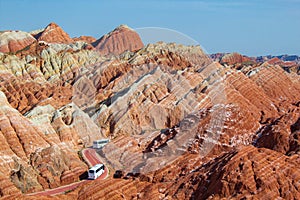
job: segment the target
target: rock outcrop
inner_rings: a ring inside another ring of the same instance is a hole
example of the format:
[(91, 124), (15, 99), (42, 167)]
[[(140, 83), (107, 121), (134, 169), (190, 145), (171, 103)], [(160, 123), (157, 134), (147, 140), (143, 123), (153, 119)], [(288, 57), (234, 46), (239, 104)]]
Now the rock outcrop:
[(122, 53), (127, 50), (131, 51), (135, 51), (140, 49), (144, 46), (138, 34), (133, 30), (127, 26), (125, 25), (121, 25), (115, 29), (111, 32), (103, 36), (99, 39), (93, 43), (94, 46), (102, 55), (113, 54), (117, 55)]
[(257, 134), (257, 138), (254, 142), (254, 146), (268, 148), (286, 155), (290, 155), (297, 154), (300, 149), (299, 132), (300, 112), (299, 107), (291, 109), (285, 114), (273, 122), (263, 126)]
[(242, 55), (238, 53), (230, 53), (232, 54), (227, 54), (222, 57), (220, 61), (221, 65), (222, 64), (234, 65), (238, 63), (243, 63), (251, 61), (252, 60), (248, 57)]
[(252, 146), (248, 146), (232, 152), (228, 153), (207, 165), (208, 172), (200, 178), (202, 179), (194, 194), (195, 199), (218, 199), (223, 198), (238, 199), (246, 197), (260, 199), (267, 197), (269, 199), (283, 198), (284, 199), (296, 199), (300, 198), (299, 187), (300, 174), (299, 167), (299, 155), (288, 157), (277, 152), (262, 148), (258, 149)]
[(91, 36), (82, 36), (73, 38), (71, 38), (75, 41), (83, 41), (90, 44), (96, 41), (96, 38), (95, 38)]
[(278, 65), (282, 67), (282, 68), (288, 72), (294, 72), (298, 74), (300, 73), (300, 64), (295, 61), (285, 61), (281, 59), (277, 58), (279, 57), (276, 57), (272, 58), (266, 61), (268, 63), (272, 65)]
[(1, 92), (0, 101), (1, 107), (0, 115), (1, 121), (0, 125), (1, 149), (0, 148), (2, 162), (0, 168), (1, 177), (7, 180), (7, 185), (0, 185), (0, 190), (2, 195), (9, 194), (17, 188), (24, 193), (36, 191), (48, 188), (56, 187), (62, 184), (66, 184), (78, 180), (80, 175), (85, 172), (87, 166), (81, 162), (77, 154), (73, 149), (72, 146), (66, 145), (64, 142), (55, 140), (52, 133), (45, 134), (39, 127), (42, 124), (35, 125), (16, 110), (9, 105), (3, 92)]
[(73, 41), (71, 37), (60, 27), (56, 24), (52, 22), (41, 32), (35, 35), (35, 38), (39, 41), (43, 41), (49, 43), (66, 43), (66, 44), (74, 42)]
[(23, 49), (36, 41), (35, 38), (28, 33), (21, 31), (5, 31), (0, 33), (0, 52), (9, 53), (14, 53), (18, 51)]
[(271, 65), (278, 65), (284, 69), (286, 71), (290, 73), (293, 72), (299, 75), (300, 71), (300, 60), (298, 56), (294, 55), (290, 56), (286, 55), (274, 56), (268, 55), (270, 56), (247, 57), (237, 53), (218, 53), (214, 54), (211, 54), (210, 57), (215, 61), (219, 62), (223, 64), (227, 64), (233, 68), (244, 71), (248, 71), (250, 67), (251, 68), (255, 68), (255, 67), (260, 65), (265, 62)]

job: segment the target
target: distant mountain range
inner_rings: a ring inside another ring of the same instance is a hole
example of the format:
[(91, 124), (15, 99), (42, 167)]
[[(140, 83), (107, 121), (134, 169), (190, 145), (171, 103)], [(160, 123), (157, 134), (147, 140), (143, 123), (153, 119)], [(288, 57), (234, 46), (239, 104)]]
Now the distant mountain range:
[(239, 67), (237, 66), (250, 65), (256, 65), (267, 62), (267, 63), (275, 65), (276, 64), (282, 67), (286, 72), (294, 71), (294, 72), (299, 74), (300, 72), (300, 57), (296, 55), (286, 55), (272, 56), (272, 55), (253, 57), (249, 57), (245, 55), (241, 55), (241, 54), (234, 52), (236, 53), (219, 53), (211, 54), (210, 56), (213, 60), (222, 63), (220, 64), (235, 65), (237, 69)]
[[(252, 60), (254, 60), (258, 62), (264, 62), (271, 59), (276, 58), (278, 58), (283, 61), (290, 61), (298, 63), (300, 62), (300, 56), (296, 55), (290, 55), (284, 54), (286, 55), (276, 55), (278, 56), (271, 55), (261, 56), (253, 57), (248, 57)], [(210, 55), (213, 59), (217, 60), (221, 58), (226, 55), (231, 54), (232, 53), (216, 53), (214, 54), (210, 54)], [(243, 56), (247, 57), (249, 56), (244, 55)]]
[(267, 59), (278, 58), (283, 61), (291, 61), (295, 62), (300, 63), (300, 57), (296, 55), (282, 55), (276, 56), (268, 55), (266, 56), (260, 56), (256, 57), (257, 61), (263, 61)]

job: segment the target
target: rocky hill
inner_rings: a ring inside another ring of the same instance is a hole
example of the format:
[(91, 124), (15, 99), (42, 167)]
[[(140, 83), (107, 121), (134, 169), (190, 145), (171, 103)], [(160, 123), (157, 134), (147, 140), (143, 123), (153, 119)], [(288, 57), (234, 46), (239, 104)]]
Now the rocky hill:
[(99, 39), (97, 41), (93, 42), (93, 46), (98, 50), (99, 50), (101, 54), (105, 55), (109, 54), (113, 54), (117, 55), (122, 53), (127, 50), (131, 51), (135, 51), (143, 47), (144, 46), (138, 34), (133, 30), (127, 26), (125, 25), (121, 25), (109, 33), (103, 36)]
[(236, 53), (218, 53), (214, 54), (211, 54), (210, 57), (214, 60), (220, 62), (221, 64), (225, 64), (229, 65), (238, 69), (240, 69), (246, 65), (250, 65), (251, 66), (264, 63), (264, 62), (268, 62), (270, 64), (274, 65), (278, 65), (288, 72), (292, 71), (298, 74), (299, 76), (300, 72), (300, 58), (296, 55), (290, 55), (270, 56), (272, 55), (266, 56), (250, 57)]
[(0, 52), (6, 53), (10, 53), (10, 52), (14, 53), (25, 48), (26, 47), (36, 41), (34, 37), (28, 33), (21, 31), (5, 31), (0, 33)]
[[(52, 23), (44, 29), (30, 33), (21, 33), (33, 41), (24, 42), (21, 36), (10, 38), (21, 46), (14, 49), (8, 46), (0, 55), (0, 156), (0, 196), (8, 199), (29, 198), (26, 194), (79, 181), (88, 167), (81, 159), (80, 150), (91, 145), (92, 141), (101, 138), (110, 138), (110, 142), (98, 152), (112, 172), (108, 179), (85, 182), (75, 190), (59, 196), (44, 198), (85, 199), (150, 199), (214, 199), (227, 198), (234, 199), (249, 198), (260, 199), (265, 197), (269, 198), (298, 199), (300, 175), (299, 167), (300, 95), (300, 78), (292, 66), (288, 71), (281, 58), (262, 61), (235, 53), (214, 55), (215, 62), (198, 46), (186, 46), (173, 43), (168, 44), (161, 42), (144, 46), (136, 32), (124, 25), (105, 35), (97, 41), (93, 38), (84, 36), (72, 39), (57, 25)], [(118, 169), (123, 175), (114, 174)], [(40, 198), (38, 194), (29, 199)]]
[(40, 32), (34, 35), (35, 38), (39, 41), (43, 41), (49, 43), (72, 43), (73, 41), (67, 33), (60, 27), (56, 24), (52, 22)]

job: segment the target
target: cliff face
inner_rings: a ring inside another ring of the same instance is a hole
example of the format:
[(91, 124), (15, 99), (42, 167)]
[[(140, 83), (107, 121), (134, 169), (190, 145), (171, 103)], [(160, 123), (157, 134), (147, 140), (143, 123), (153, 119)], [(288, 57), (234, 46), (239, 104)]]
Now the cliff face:
[[(126, 177), (118, 179), (111, 177), (106, 180), (86, 182), (74, 191), (60, 197), (73, 199), (100, 198), (110, 199), (131, 198), (147, 199), (152, 198), (188, 199), (225, 198), (241, 198), (246, 196), (257, 198), (267, 195), (271, 198), (299, 198), (299, 188), (295, 183), (299, 182), (299, 117), (300, 81), (298, 74), (288, 70), (276, 62), (259, 62), (239, 54), (217, 55), (222, 63), (214, 62), (197, 46), (188, 46), (160, 43), (143, 46), (138, 35), (128, 27), (120, 26), (94, 43), (96, 51), (89, 46), (93, 39), (85, 37), (72, 39), (60, 28), (55, 24), (51, 24), (46, 28), (33, 34), (37, 40), (24, 49), (15, 54), (0, 53), (0, 144), (0, 159), (0, 196), (24, 198), (20, 192), (27, 193), (55, 187), (77, 181), (87, 168), (77, 153), (80, 149), (91, 145), (92, 141), (104, 137), (110, 137), (111, 141), (100, 152), (105, 164), (111, 168), (113, 175), (115, 170), (123, 170)], [(108, 54), (115, 56), (103, 56)]]

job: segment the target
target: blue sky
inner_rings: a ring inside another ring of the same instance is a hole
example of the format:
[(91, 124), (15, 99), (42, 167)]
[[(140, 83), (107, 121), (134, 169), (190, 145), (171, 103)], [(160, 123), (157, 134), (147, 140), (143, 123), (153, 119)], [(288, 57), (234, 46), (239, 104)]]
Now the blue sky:
[[(250, 56), (257, 55), (300, 54), (300, 0), (187, 0), (153, 0), (149, 1), (141, 0), (117, 1), (113, 0), (109, 1), (91, 0), (39, 0), (0, 0), (0, 30), (19, 30), (28, 31), (45, 27), (50, 22), (54, 21), (73, 37), (83, 35), (90, 35), (98, 38), (121, 24), (126, 24), (133, 28), (150, 27), (159, 27), (176, 30), (187, 35), (200, 43), (208, 53), (223, 52), (239, 52)], [(158, 41), (161, 36), (157, 35)]]

